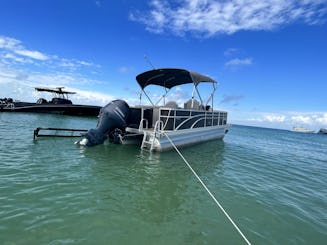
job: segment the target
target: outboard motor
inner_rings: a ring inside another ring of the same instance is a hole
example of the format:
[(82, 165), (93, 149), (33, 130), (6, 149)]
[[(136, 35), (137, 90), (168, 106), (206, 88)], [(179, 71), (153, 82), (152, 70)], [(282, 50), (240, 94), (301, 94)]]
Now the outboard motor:
[(129, 106), (125, 101), (121, 100), (112, 101), (100, 110), (98, 123), (96, 128), (88, 130), (88, 132), (84, 134), (85, 138), (80, 141), (76, 142), (76, 144), (88, 146), (93, 146), (98, 144), (102, 144), (108, 136), (109, 134), (113, 133), (117, 129), (124, 131), (127, 125), (127, 121), (129, 114)]

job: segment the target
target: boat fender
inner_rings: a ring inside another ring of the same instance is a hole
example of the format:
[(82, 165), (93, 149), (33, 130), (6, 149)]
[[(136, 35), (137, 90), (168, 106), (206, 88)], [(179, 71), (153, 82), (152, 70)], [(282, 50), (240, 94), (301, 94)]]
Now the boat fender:
[(102, 144), (107, 138), (115, 129), (119, 129), (124, 131), (127, 125), (127, 121), (129, 114), (130, 109), (128, 105), (125, 101), (121, 100), (114, 100), (105, 106), (100, 110), (98, 122), (96, 128), (88, 130), (84, 135), (85, 139), (82, 140), (76, 143), (78, 144), (88, 146), (92, 146)]

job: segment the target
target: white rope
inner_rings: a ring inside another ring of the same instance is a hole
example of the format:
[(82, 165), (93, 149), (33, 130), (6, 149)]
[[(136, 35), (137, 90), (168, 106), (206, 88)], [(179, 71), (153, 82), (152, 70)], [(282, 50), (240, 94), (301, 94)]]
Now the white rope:
[(176, 151), (184, 161), (189, 168), (201, 184), (211, 197), (221, 210), (232, 224), (248, 245), (252, 245), (251, 244), (248, 240), (235, 223), (224, 209), (204, 183), (193, 169), (188, 162), (181, 153), (176, 146), (164, 131), (163, 133), (167, 138)]

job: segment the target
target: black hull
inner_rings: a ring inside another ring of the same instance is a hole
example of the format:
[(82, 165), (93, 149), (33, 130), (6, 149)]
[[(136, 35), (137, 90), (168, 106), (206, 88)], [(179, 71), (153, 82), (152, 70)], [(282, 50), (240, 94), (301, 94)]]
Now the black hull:
[(14, 103), (14, 105), (10, 107), (2, 105), (0, 105), (0, 111), (5, 112), (25, 112), (40, 113), (59, 114), (63, 115), (84, 116), (98, 116), (101, 108), (100, 106), (77, 105), (53, 104), (55, 105), (47, 104), (39, 104), (33, 103), (17, 102), (19, 103)]
[(322, 128), (317, 132), (320, 134), (327, 134), (327, 129)]

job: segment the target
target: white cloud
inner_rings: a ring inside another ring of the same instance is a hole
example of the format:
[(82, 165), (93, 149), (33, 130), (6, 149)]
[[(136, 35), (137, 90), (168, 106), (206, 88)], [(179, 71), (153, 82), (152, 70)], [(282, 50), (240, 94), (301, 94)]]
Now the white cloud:
[(41, 97), (45, 97), (46, 99), (50, 99), (52, 95), (50, 94), (42, 94), (34, 92), (34, 87), (40, 86), (49, 87), (54, 87), (65, 86), (65, 90), (78, 92), (70, 97), (75, 104), (83, 104), (104, 105), (115, 98), (113, 96), (98, 92), (77, 88), (82, 85), (86, 87), (91, 84), (98, 84), (102, 81), (91, 80), (84, 77), (75, 76), (72, 74), (63, 74), (65, 73), (52, 74), (32, 72), (28, 73), (12, 68), (6, 68), (0, 65), (0, 86), (1, 84), (0, 98), (7, 97), (12, 97), (19, 100), (32, 102)]
[(327, 127), (327, 113), (324, 113), (324, 114), (317, 117), (316, 116), (314, 120), (318, 123), (324, 125), (326, 125)]
[(13, 50), (16, 54), (30, 58), (38, 60), (46, 60), (50, 58), (46, 55), (42, 53), (37, 51), (33, 51), (24, 49), (16, 49), (18, 50)]
[(265, 116), (264, 117), (264, 121), (273, 122), (285, 122), (286, 116), (282, 115), (267, 115)]
[(185, 102), (187, 102), (191, 97), (190, 93), (180, 87), (177, 87), (170, 92), (172, 93), (169, 93), (166, 99), (166, 103), (170, 101), (174, 101), (181, 107), (183, 107)]
[(235, 48), (227, 48), (229, 49), (225, 50), (224, 55), (225, 57), (229, 57), (233, 55), (237, 54), (241, 51), (239, 49)]
[(94, 91), (90, 92), (86, 88), (94, 85), (105, 84), (103, 81), (90, 78), (96, 73), (100, 66), (84, 60), (71, 59), (45, 54), (35, 50), (29, 50), (24, 47), (21, 41), (8, 37), (0, 36), (0, 83), (1, 87), (0, 94), (0, 98), (9, 97), (23, 101), (34, 101), (41, 96), (33, 91), (35, 86), (43, 86), (54, 87), (63, 86), (79, 93), (75, 96), (72, 95), (73, 103), (86, 103), (98, 105), (104, 105), (114, 98), (112, 96)]
[(291, 121), (295, 123), (293, 124), (312, 124), (313, 122), (313, 118), (312, 114), (311, 116), (306, 116), (301, 115), (297, 116), (293, 116), (291, 117)]
[(5, 50), (5, 54), (7, 54), (7, 52), (11, 52), (21, 56), (33, 59), (40, 60), (47, 60), (49, 57), (46, 55), (38, 51), (29, 50), (24, 47), (23, 46), (20, 41), (12, 38), (1, 36), (0, 37), (0, 49), (1, 49)]
[(231, 0), (227, 1), (209, 0), (182, 0), (178, 1), (166, 0), (154, 0), (150, 2), (150, 10), (146, 12), (139, 11), (130, 14), (130, 19), (144, 24), (147, 30), (156, 33), (162, 33), (168, 31), (178, 35), (183, 35), (188, 32), (208, 36), (219, 34), (231, 34), (243, 30), (271, 30), (298, 21), (311, 25), (323, 22), (327, 11), (327, 4), (325, 0), (278, 0), (254, 1)]
[(82, 68), (86, 67), (93, 68), (99, 68), (99, 66), (94, 64), (90, 62), (73, 59), (62, 58), (55, 55), (46, 54), (36, 50), (29, 50), (24, 47), (21, 41), (10, 37), (0, 36), (0, 60), (1, 64), (14, 65), (18, 63), (24, 64), (28, 63), (40, 67), (42, 66), (47, 68), (51, 68), (55, 67), (56, 68), (61, 67), (66, 69), (70, 71), (75, 71)]
[(233, 58), (235, 59), (229, 60), (229, 61), (225, 63), (225, 67), (230, 68), (236, 68), (236, 67), (252, 65), (252, 58), (246, 58), (242, 59), (238, 58)]
[[(32, 61), (30, 59), (23, 57), (18, 56), (13, 53), (3, 53), (3, 56), (2, 56), (4, 60), (10, 60), (17, 63), (32, 63)], [(6, 62), (9, 63), (11, 62)]]
[(310, 129), (317, 130), (327, 127), (327, 112), (302, 112), (290, 111), (270, 112), (248, 111), (241, 111), (229, 110), (230, 114), (229, 113), (230, 122), (233, 123), (246, 125), (257, 126), (286, 129), (290, 129), (294, 126), (302, 126)]
[(82, 61), (78, 61), (76, 62), (83, 66), (92, 66), (95, 65), (89, 62), (83, 61)]
[(15, 49), (15, 47), (19, 46), (21, 42), (15, 39), (3, 36), (0, 36), (0, 48), (2, 49), (6, 49), (11, 50)]
[(75, 88), (69, 87), (65, 88), (68, 90), (70, 90), (76, 92), (76, 94), (71, 96), (71, 98), (75, 104), (86, 104), (99, 105), (103, 106), (107, 104), (111, 101), (117, 98), (114, 96), (98, 92), (92, 92)]
[(281, 123), (286, 121), (286, 117), (285, 115), (277, 114), (262, 113), (261, 115), (254, 117), (246, 119), (249, 121), (258, 122)]

